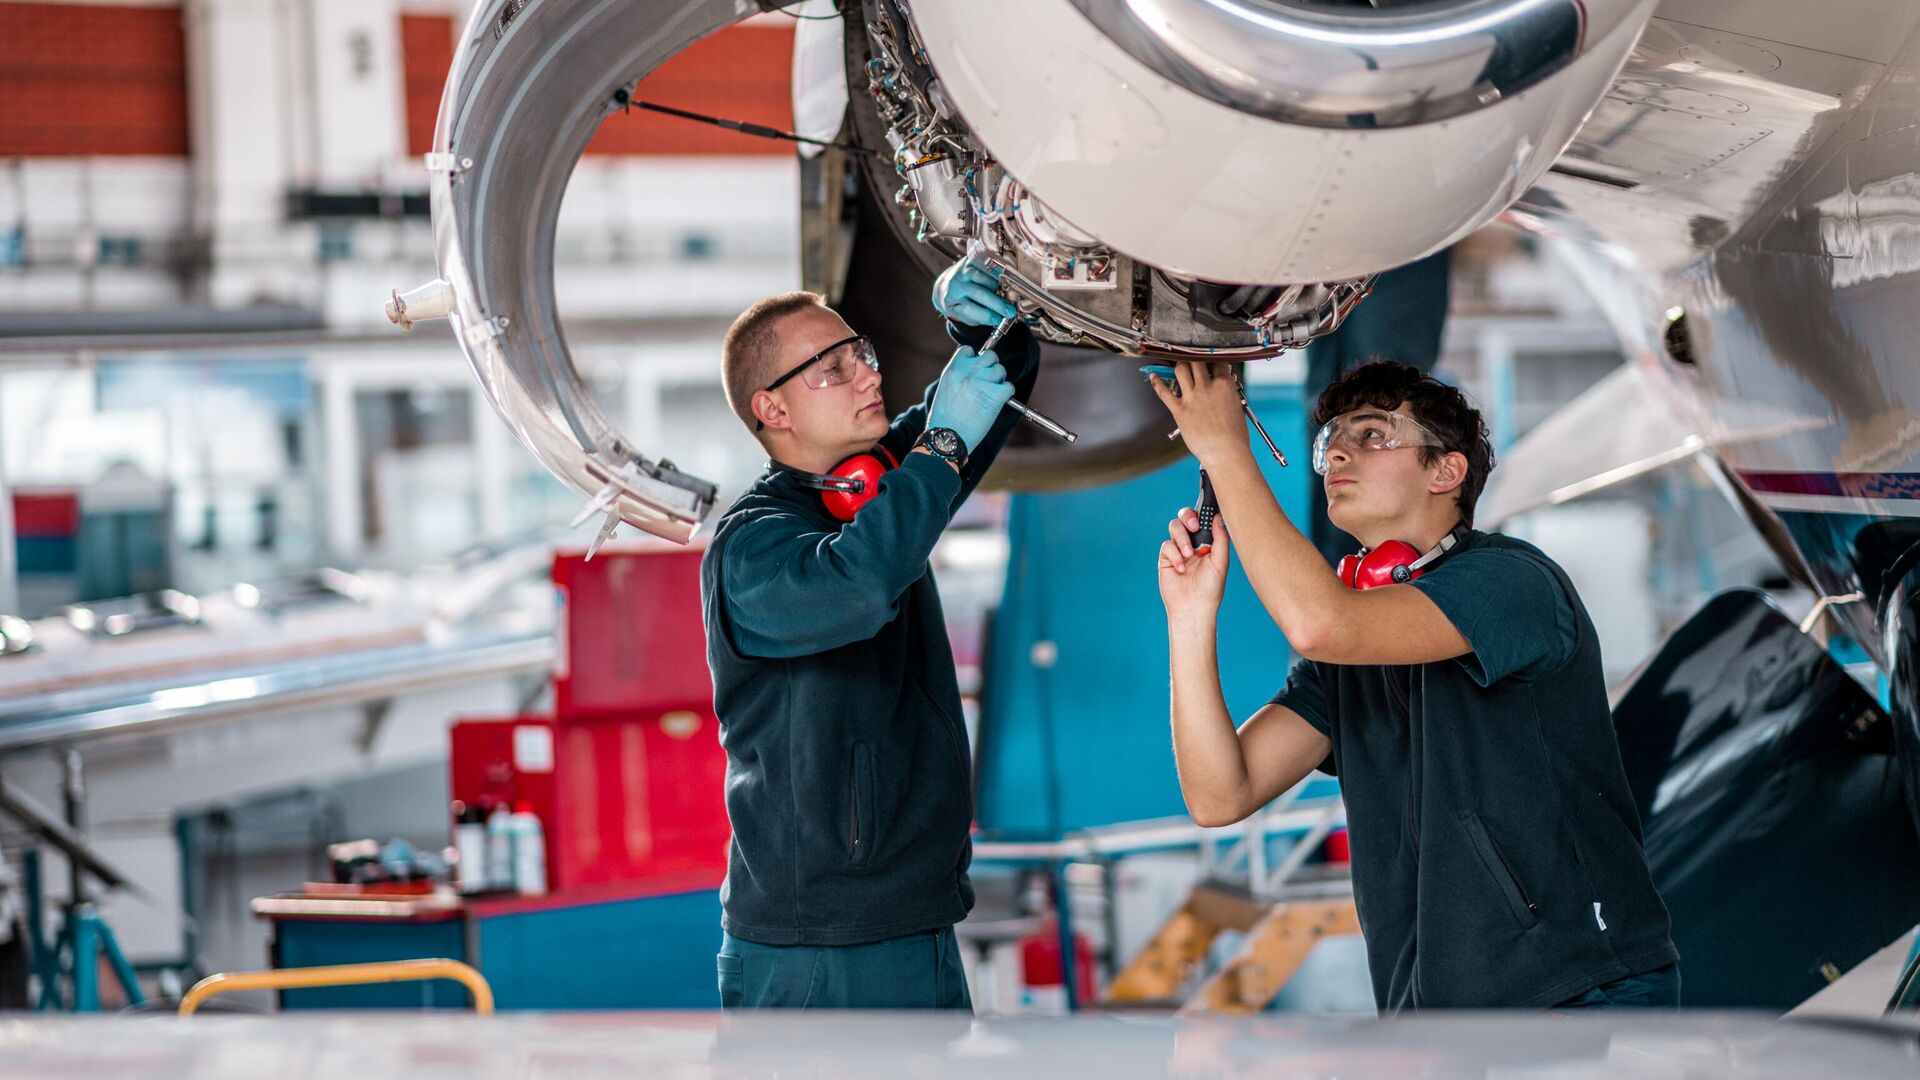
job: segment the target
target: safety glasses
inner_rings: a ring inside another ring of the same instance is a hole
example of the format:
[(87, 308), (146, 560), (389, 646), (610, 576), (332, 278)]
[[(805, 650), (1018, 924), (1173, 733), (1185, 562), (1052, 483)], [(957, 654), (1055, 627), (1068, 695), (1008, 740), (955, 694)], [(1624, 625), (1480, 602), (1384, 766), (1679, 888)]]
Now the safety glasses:
[[(838, 341), (800, 362), (762, 389), (769, 393), (804, 373), (803, 384), (812, 389), (822, 389), (851, 381), (858, 369), (856, 364), (863, 364), (871, 370), (878, 371), (879, 359), (872, 343), (863, 335), (854, 335)], [(764, 423), (756, 423), (756, 431), (764, 428)]]
[(1328, 470), (1328, 454), (1335, 446), (1349, 453), (1390, 450), (1410, 446), (1444, 446), (1441, 440), (1412, 417), (1396, 412), (1374, 409), (1361, 409), (1336, 417), (1323, 426), (1316, 435), (1312, 450), (1312, 466), (1316, 474), (1325, 475)]
[(879, 367), (878, 356), (870, 340), (862, 335), (854, 335), (839, 341), (802, 361), (766, 386), (763, 390), (772, 391), (805, 372), (804, 384), (813, 389), (821, 389), (851, 381), (857, 370), (854, 364), (865, 364), (869, 369), (877, 371)]

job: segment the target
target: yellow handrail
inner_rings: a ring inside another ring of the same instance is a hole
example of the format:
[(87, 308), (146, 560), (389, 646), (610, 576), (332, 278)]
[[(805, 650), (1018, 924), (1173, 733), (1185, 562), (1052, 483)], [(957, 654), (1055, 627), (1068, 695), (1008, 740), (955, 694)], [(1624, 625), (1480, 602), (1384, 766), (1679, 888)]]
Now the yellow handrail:
[(263, 971), (213, 974), (197, 982), (181, 1000), (179, 1016), (192, 1015), (206, 999), (217, 994), (256, 989), (277, 990), (439, 979), (448, 979), (462, 984), (470, 991), (476, 1013), (490, 1016), (495, 1008), (489, 983), (476, 969), (462, 962), (449, 959), (414, 959), (410, 960), (279, 969)]

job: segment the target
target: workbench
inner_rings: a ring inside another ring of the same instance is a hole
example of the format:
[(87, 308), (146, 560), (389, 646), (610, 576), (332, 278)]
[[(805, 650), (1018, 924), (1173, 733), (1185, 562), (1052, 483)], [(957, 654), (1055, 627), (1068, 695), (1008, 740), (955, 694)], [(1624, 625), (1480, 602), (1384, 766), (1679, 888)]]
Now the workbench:
[[(703, 871), (570, 890), (552, 895), (463, 898), (445, 891), (418, 897), (347, 898), (285, 894), (255, 899), (253, 913), (271, 923), (269, 962), (276, 968), (439, 957), (471, 963), (488, 980), (500, 1010), (713, 1008), (719, 1005), (714, 964), (720, 941), (719, 875)], [(289, 990), (279, 993), (282, 1009), (462, 1008), (468, 1005), (467, 991), (446, 981)]]

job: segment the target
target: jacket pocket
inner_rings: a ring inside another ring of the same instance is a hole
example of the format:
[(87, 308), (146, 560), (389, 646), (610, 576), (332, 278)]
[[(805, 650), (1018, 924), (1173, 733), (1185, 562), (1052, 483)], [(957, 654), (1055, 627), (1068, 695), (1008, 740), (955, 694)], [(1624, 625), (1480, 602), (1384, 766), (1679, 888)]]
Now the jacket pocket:
[(939, 720), (946, 741), (966, 781), (964, 785), (971, 792), (972, 765), (965, 747), (965, 724), (951, 715), (917, 674), (909, 672), (908, 677), (927, 706)]
[(1477, 814), (1465, 814), (1459, 820), (1482, 866), (1504, 898), (1511, 914), (1522, 929), (1532, 928), (1538, 922), (1538, 909), (1504, 851), (1493, 838)]
[(722, 1008), (735, 1009), (744, 1006), (744, 962), (742, 957), (721, 953), (716, 956), (718, 985)]
[(866, 866), (871, 861), (876, 825), (873, 804), (874, 778), (871, 748), (866, 743), (854, 742), (851, 748), (848, 787), (849, 826), (848, 831), (848, 859), (851, 866)]

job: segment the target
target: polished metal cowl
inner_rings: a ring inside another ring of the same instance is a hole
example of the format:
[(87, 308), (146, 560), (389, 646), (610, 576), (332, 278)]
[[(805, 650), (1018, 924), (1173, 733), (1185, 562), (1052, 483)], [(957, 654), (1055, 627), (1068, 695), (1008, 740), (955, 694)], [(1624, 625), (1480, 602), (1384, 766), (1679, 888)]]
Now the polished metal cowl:
[(1604, 39), (1635, 5), (1601, 0), (1469, 0), (1370, 9), (1293, 0), (1071, 0), (1083, 15), (1134, 58), (1190, 91), (1246, 113), (1289, 124), (1334, 129), (1380, 129), (1435, 122), (1474, 112), (1544, 81), (1577, 59), (1591, 41)]
[(477, 7), (465, 30), (443, 96), (428, 166), (435, 248), (445, 292), (436, 283), (394, 296), (387, 306), (396, 323), (434, 316), (450, 291), (447, 317), (488, 398), (522, 444), (556, 475), (588, 500), (582, 518), (603, 515), (599, 543), (622, 521), (670, 540), (688, 542), (712, 507), (716, 485), (681, 472), (663, 457), (646, 457), (614, 428), (573, 364), (556, 312), (553, 271), (556, 224), (568, 181), (586, 145), (625, 90), (689, 44), (760, 9), (748, 0), (490, 0)]

